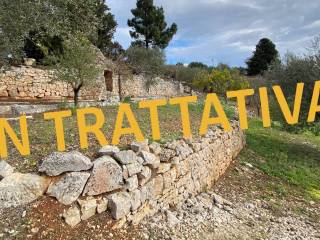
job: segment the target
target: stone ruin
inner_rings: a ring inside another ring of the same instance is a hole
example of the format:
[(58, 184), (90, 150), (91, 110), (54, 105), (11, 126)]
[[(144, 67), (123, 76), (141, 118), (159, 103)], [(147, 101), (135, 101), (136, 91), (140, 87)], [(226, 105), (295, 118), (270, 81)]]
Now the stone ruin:
[(77, 151), (63, 153), (55, 152), (43, 159), (38, 166), (38, 174), (24, 174), (16, 172), (6, 161), (0, 161), (0, 175), (2, 179), (0, 183), (0, 209), (15, 207), (31, 203), (44, 195), (52, 197), (62, 204), (66, 205), (66, 209), (62, 214), (66, 223), (73, 227), (82, 221), (105, 211), (109, 211), (118, 224), (130, 223), (136, 226), (142, 219), (153, 215), (160, 210), (167, 209), (188, 198), (194, 196), (211, 187), (227, 169), (232, 162), (245, 145), (245, 137), (237, 121), (232, 121), (232, 132), (225, 132), (217, 127), (208, 131), (206, 135), (198, 139), (180, 139), (161, 145), (155, 142), (150, 144), (146, 141), (140, 143), (134, 142), (124, 151), (115, 146), (105, 146), (100, 149), (98, 158), (93, 161)]

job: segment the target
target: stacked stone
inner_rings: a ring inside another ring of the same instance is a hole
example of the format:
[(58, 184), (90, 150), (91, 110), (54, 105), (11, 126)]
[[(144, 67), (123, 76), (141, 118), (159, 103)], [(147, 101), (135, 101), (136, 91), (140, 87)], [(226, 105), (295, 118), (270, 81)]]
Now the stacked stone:
[[(152, 85), (149, 89), (146, 88), (148, 79), (141, 75), (134, 75), (132, 80), (125, 79), (122, 84), (122, 96), (143, 97), (157, 96), (160, 97), (167, 97), (180, 96), (185, 94), (184, 88), (186, 88), (182, 84), (172, 79), (165, 79), (158, 77), (154, 80), (157, 84)], [(114, 84), (114, 90), (117, 91), (118, 87), (116, 75), (113, 80)]]
[[(7, 97), (15, 99), (40, 99), (59, 100), (73, 97), (73, 90), (71, 85), (67, 83), (59, 81), (55, 81), (53, 71), (24, 66), (19, 67), (14, 67), (0, 76), (0, 97)], [(104, 89), (100, 86), (90, 87), (84, 88), (80, 95), (81, 98), (87, 100), (94, 99), (98, 99), (100, 93)], [(103, 81), (98, 84), (104, 86)]]
[[(226, 170), (234, 158), (244, 146), (245, 142), (243, 132), (239, 129), (238, 122), (233, 122), (234, 131), (227, 133), (218, 128), (209, 131), (207, 135), (197, 140), (187, 139), (176, 140), (161, 146), (156, 141), (148, 145), (148, 141), (132, 143), (129, 150), (121, 150), (114, 146), (105, 146), (99, 150), (100, 157), (92, 162), (86, 157), (80, 153), (75, 151), (67, 153), (52, 153), (39, 164), (38, 170), (47, 176), (30, 179), (30, 184), (16, 180), (11, 184), (12, 168), (0, 183), (0, 208), (14, 206), (29, 203), (44, 193), (55, 198), (61, 203), (70, 207), (65, 211), (63, 215), (67, 224), (74, 226), (96, 214), (109, 210), (113, 218), (123, 223), (128, 222), (136, 225), (144, 218), (152, 215), (158, 211), (163, 210), (199, 193), (204, 189), (211, 186)], [(22, 193), (29, 196), (22, 199)], [(21, 190), (22, 186), (26, 186), (29, 188)], [(8, 170), (8, 166), (2, 168)], [(24, 182), (29, 178), (23, 178)], [(38, 191), (33, 191), (34, 187)]]

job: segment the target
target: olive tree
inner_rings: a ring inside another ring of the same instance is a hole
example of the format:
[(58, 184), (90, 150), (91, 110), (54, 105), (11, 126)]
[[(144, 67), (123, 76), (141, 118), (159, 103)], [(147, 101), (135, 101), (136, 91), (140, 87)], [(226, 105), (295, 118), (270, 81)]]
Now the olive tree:
[(127, 63), (133, 71), (133, 72), (137, 74), (141, 74), (145, 76), (147, 80), (146, 85), (148, 91), (152, 85), (156, 84), (156, 77), (163, 75), (165, 60), (165, 56), (163, 50), (157, 48), (149, 49), (141, 47), (135, 46), (129, 48), (126, 52)]
[[(320, 80), (320, 39), (316, 37), (310, 46), (308, 54), (302, 56), (298, 56), (292, 53), (288, 53), (281, 62), (276, 60), (265, 74), (265, 78), (271, 83), (280, 85), (287, 99), (288, 103), (292, 106), (295, 99), (295, 95), (297, 83), (304, 82), (304, 91), (300, 115), (300, 120), (298, 125), (292, 126), (285, 124), (282, 125), (288, 130), (299, 131), (302, 129), (308, 128), (320, 134), (320, 128), (318, 123), (312, 124), (306, 124), (306, 121), (309, 110), (315, 81)], [(279, 109), (276, 103), (274, 105), (273, 117), (283, 123), (285, 123), (283, 116), (278, 114)], [(318, 122), (320, 118), (318, 114), (317, 120)]]
[(57, 80), (66, 82), (72, 85), (74, 96), (74, 104), (76, 108), (78, 105), (79, 94), (82, 87), (90, 85), (94, 85), (99, 74), (101, 70), (99, 66), (96, 64), (97, 56), (98, 58), (97, 50), (90, 43), (87, 39), (82, 37), (77, 37), (79, 38), (74, 38), (65, 42), (65, 46), (64, 53), (58, 65), (57, 64), (56, 78)]

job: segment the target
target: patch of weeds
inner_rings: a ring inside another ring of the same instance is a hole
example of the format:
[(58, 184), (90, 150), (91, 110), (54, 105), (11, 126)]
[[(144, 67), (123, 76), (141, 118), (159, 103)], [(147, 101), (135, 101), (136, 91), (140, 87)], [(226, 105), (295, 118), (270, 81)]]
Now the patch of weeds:
[[(303, 191), (306, 195), (320, 201), (319, 195), (320, 187), (320, 163), (319, 159), (320, 151), (320, 143), (316, 136), (301, 134), (297, 135), (282, 131), (278, 127), (267, 129), (262, 127), (261, 121), (257, 119), (250, 120), (250, 128), (246, 131), (247, 137), (247, 148), (259, 157), (251, 157), (246, 159), (246, 161), (250, 162), (268, 175), (276, 177)], [(284, 193), (284, 189), (281, 187), (274, 190), (280, 194)], [(246, 156), (241, 159), (248, 157), (248, 152), (245, 151)]]

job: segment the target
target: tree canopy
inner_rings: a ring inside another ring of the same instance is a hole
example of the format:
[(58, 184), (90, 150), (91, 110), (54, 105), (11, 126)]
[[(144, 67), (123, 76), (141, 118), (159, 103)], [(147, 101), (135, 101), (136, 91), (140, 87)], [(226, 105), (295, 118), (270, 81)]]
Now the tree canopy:
[(131, 37), (136, 40), (132, 42), (132, 45), (144, 46), (145, 48), (156, 47), (163, 49), (167, 47), (170, 42), (177, 31), (177, 26), (174, 22), (169, 28), (165, 20), (164, 11), (163, 7), (158, 7), (154, 5), (153, 0), (137, 0), (136, 7), (137, 8), (130, 10), (134, 16), (131, 20), (128, 20), (128, 26), (134, 29), (130, 33)]
[(114, 33), (116, 25), (113, 15), (109, 12), (109, 8), (105, 4), (105, 0), (44, 0), (40, 1), (18, 0), (1, 0), (0, 17), (1, 60), (7, 60), (9, 54), (11, 59), (16, 60), (20, 59), (28, 54), (33, 54), (39, 57), (46, 54), (55, 53), (61, 48), (63, 40), (80, 33), (103, 51), (108, 43), (110, 43)]
[(98, 56), (97, 51), (86, 38), (80, 36), (76, 36), (69, 39), (64, 42), (64, 53), (58, 65), (56, 72), (56, 77), (59, 81), (63, 81), (71, 84), (74, 92), (74, 101), (76, 107), (78, 105), (78, 101), (79, 93), (82, 87), (95, 84), (95, 81), (101, 71), (100, 66), (95, 62)]
[(195, 68), (208, 69), (209, 68), (208, 65), (205, 64), (201, 62), (192, 62), (187, 66), (191, 68)]
[(252, 76), (255, 75), (261, 74), (265, 71), (269, 69), (268, 68), (272, 62), (276, 60), (278, 57), (278, 52), (275, 45), (271, 40), (267, 38), (262, 38), (259, 42), (256, 47), (256, 49), (253, 53), (253, 56), (247, 61), (248, 71), (248, 75)]

